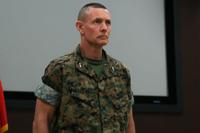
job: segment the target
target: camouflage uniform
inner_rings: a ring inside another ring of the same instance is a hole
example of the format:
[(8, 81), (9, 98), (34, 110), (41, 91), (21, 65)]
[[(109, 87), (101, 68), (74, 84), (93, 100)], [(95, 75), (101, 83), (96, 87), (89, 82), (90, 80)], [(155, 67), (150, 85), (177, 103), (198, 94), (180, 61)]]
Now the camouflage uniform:
[[(128, 115), (133, 103), (133, 98), (130, 85), (130, 76), (128, 70), (118, 61), (107, 55), (105, 51), (102, 52), (106, 60), (104, 64), (104, 70), (102, 76), (97, 76), (94, 70), (89, 68), (86, 61), (82, 56), (79, 47), (78, 47), (75, 52), (61, 57), (52, 61), (47, 67), (44, 75), (42, 78), (43, 83), (47, 85), (55, 90), (59, 93), (59, 101), (56, 107), (56, 112), (53, 124), (53, 132), (56, 133), (125, 133), (128, 123)], [(46, 99), (41, 96), (40, 97), (42, 99)]]

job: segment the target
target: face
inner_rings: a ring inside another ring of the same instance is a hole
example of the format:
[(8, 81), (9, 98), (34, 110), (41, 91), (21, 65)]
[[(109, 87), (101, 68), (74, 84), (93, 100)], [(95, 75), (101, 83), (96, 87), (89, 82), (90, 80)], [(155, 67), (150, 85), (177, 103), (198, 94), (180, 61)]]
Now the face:
[(78, 23), (80, 23), (79, 30), (81, 34), (82, 40), (85, 43), (89, 43), (87, 44), (98, 46), (96, 47), (101, 47), (105, 45), (109, 42), (109, 37), (111, 30), (111, 17), (109, 11), (106, 9), (98, 8), (94, 8), (90, 7), (87, 11), (85, 16), (83, 20)]

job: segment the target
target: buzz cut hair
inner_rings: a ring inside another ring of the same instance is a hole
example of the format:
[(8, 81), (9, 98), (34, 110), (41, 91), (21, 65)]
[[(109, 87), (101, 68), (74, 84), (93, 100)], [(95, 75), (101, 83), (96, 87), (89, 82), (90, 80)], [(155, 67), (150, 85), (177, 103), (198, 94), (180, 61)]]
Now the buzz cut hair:
[(94, 8), (98, 8), (107, 9), (103, 4), (99, 3), (89, 3), (85, 5), (80, 9), (80, 10), (78, 14), (77, 20), (83, 20), (83, 19), (85, 16), (86, 12), (90, 7)]

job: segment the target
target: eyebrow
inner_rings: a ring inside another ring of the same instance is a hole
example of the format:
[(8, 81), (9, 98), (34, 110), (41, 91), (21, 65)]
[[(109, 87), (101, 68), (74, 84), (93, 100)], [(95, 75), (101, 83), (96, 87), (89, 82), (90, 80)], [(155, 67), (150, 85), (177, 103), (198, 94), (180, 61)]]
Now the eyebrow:
[(98, 20), (102, 21), (105, 20), (107, 22), (111, 23), (111, 19), (105, 19), (98, 17), (96, 18), (92, 21), (97, 21)]

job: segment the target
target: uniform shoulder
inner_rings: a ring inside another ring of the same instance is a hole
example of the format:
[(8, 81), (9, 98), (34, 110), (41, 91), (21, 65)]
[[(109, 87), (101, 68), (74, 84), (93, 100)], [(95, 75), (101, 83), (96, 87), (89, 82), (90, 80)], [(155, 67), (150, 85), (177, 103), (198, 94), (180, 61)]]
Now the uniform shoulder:
[(114, 67), (123, 69), (127, 69), (128, 70), (127, 66), (119, 60), (110, 56), (111, 55), (107, 55), (107, 56), (109, 63), (111, 63)]
[(63, 67), (64, 69), (64, 66), (74, 63), (75, 58), (73, 57), (75, 57), (73, 52), (68, 54), (67, 54), (56, 58), (50, 61), (48, 65), (46, 67), (45, 71), (61, 70), (62, 70)]
[(51, 61), (50, 62), (45, 69), (44, 76), (43, 74), (42, 79), (43, 83), (47, 85), (56, 90), (61, 91), (62, 85), (62, 81), (63, 69), (65, 65), (66, 64), (70, 64), (68, 63), (72, 62), (73, 58), (73, 53), (72, 53), (70, 54), (69, 54), (56, 58)]
[(114, 58), (108, 55), (107, 54), (108, 61), (109, 59), (109, 64), (113, 66), (116, 71), (114, 71), (122, 74), (125, 74), (129, 82), (130, 80), (130, 72), (127, 66), (117, 59)]
[(61, 65), (61, 66), (69, 63), (73, 61), (75, 56), (74, 55), (73, 51), (72, 53), (67, 54), (56, 58), (50, 61), (49, 65)]

